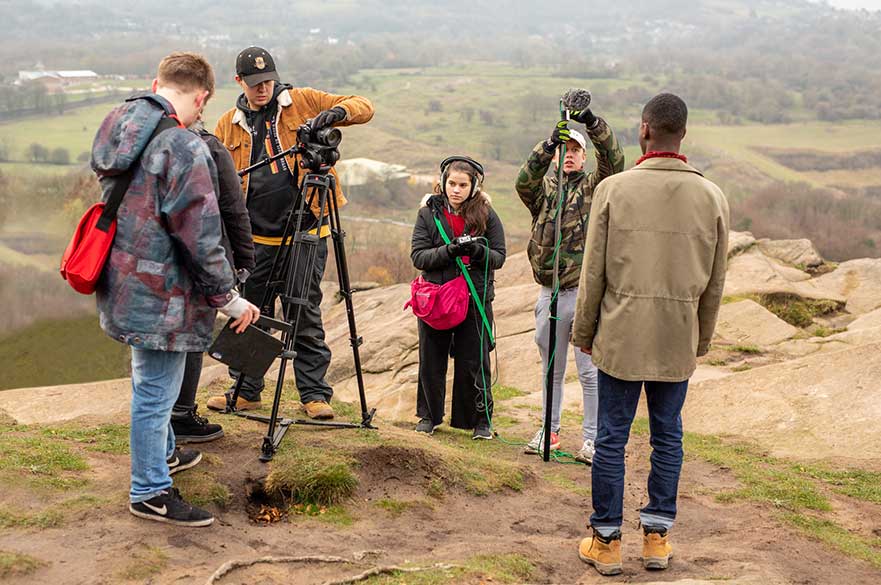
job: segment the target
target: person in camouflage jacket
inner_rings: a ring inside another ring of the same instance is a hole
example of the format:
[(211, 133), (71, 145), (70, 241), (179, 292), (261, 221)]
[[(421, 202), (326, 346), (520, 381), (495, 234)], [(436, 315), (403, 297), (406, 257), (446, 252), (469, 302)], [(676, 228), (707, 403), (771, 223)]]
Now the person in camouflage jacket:
[[(573, 121), (586, 124), (587, 136), (593, 144), (596, 157), (596, 170), (587, 174), (584, 170), (587, 142), (583, 135), (563, 121), (556, 125), (550, 138), (537, 144), (520, 170), (516, 183), (516, 191), (532, 215), (532, 232), (527, 251), (535, 281), (542, 286), (535, 309), (536, 323), (536, 338), (545, 374), (549, 361), (548, 351), (550, 304), (554, 295), (555, 233), (554, 221), (558, 212), (558, 187), (557, 172), (547, 174), (552, 162), (558, 164), (558, 147), (565, 142), (566, 152), (563, 164), (562, 204), (560, 208), (561, 239), (559, 251), (559, 278), (557, 335), (551, 428), (551, 448), (558, 448), (566, 358), (585, 246), (588, 219), (594, 190), (603, 179), (624, 169), (624, 155), (611, 128), (605, 121), (587, 110), (570, 113)], [(575, 359), (583, 393), (583, 443), (575, 458), (590, 465), (593, 455), (597, 416), (597, 372), (588, 355), (575, 350)], [(527, 453), (539, 453), (542, 445), (542, 430), (539, 430), (527, 447)]]

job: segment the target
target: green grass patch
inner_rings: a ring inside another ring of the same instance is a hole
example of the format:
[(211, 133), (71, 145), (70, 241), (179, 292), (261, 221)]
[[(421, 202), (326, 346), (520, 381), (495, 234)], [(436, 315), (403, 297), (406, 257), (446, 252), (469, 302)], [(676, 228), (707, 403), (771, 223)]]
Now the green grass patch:
[(783, 294), (752, 294), (744, 295), (727, 296), (723, 298), (723, 305), (748, 299), (758, 303), (781, 319), (794, 326), (804, 328), (812, 326), (814, 318), (834, 313), (842, 309), (842, 304), (832, 300), (821, 300), (805, 299), (795, 295)]
[(506, 489), (520, 491), (524, 488), (526, 468), (504, 456), (511, 448), (499, 441), (472, 441), (470, 431), (455, 429), (441, 429), (433, 435), (437, 441), (436, 446), (430, 449), (431, 456), (438, 458), (447, 472), (446, 479), (449, 483), (463, 487), (466, 491), (478, 495), (486, 495)]
[(507, 555), (482, 555), (473, 557), (461, 566), (449, 569), (431, 568), (416, 572), (396, 572), (389, 575), (376, 576), (363, 581), (366, 585), (449, 585), (476, 580), (480, 582), (513, 583), (524, 583), (535, 577), (535, 567), (526, 557), (516, 554)]
[(387, 512), (392, 516), (399, 516), (412, 506), (411, 502), (404, 501), (391, 498), (385, 498), (379, 500), (374, 503), (375, 506)]
[(432, 478), (429, 482), (426, 488), (426, 495), (432, 498), (439, 500), (443, 499), (446, 493), (446, 489), (444, 484), (441, 480), (437, 478)]
[(225, 510), (232, 500), (232, 494), (227, 486), (219, 482), (212, 472), (201, 469), (196, 469), (175, 477), (175, 487), (178, 487), (189, 502), (197, 506), (202, 507), (212, 505)]
[(881, 504), (881, 473), (856, 469), (850, 470), (834, 470), (811, 466), (793, 466), (794, 471), (808, 475), (813, 478), (820, 480), (832, 486), (835, 492), (857, 499), (874, 503)]
[(707, 362), (708, 365), (718, 367), (727, 365), (727, 361), (723, 359), (712, 359)]
[(56, 503), (43, 509), (22, 512), (20, 508), (14, 509), (0, 504), (0, 528), (52, 528), (62, 526), (69, 516), (85, 509), (93, 509), (105, 503), (104, 499), (89, 495), (81, 495)]
[(28, 555), (6, 551), (0, 551), (0, 578), (17, 577), (29, 575), (47, 564), (44, 562)]
[(329, 506), (340, 502), (352, 496), (359, 482), (352, 470), (353, 459), (329, 449), (300, 445), (288, 442), (276, 455), (271, 464), (271, 469), (265, 484), (267, 494), (273, 497), (281, 497), (290, 503), (317, 504), (323, 506)]
[(748, 344), (738, 344), (730, 347), (729, 349), (732, 351), (747, 354), (762, 354), (762, 349), (756, 345)]
[(510, 416), (499, 415), (492, 418), (492, 423), (494, 428), (501, 429), (510, 428), (516, 426), (521, 422), (518, 419)]
[(493, 400), (497, 402), (519, 397), (528, 395), (528, 393), (516, 387), (500, 385), (496, 385), (492, 389)]
[(827, 544), (839, 550), (846, 555), (866, 561), (876, 567), (881, 568), (881, 547), (876, 539), (871, 540), (852, 533), (831, 521), (801, 514), (790, 513), (782, 516), (783, 520), (808, 536)]
[(584, 497), (590, 497), (591, 493), (590, 488), (582, 486), (569, 478), (559, 474), (551, 473), (544, 476), (547, 481), (552, 484), (576, 495)]
[(760, 304), (783, 320), (792, 325), (803, 328), (812, 326), (814, 317), (827, 315), (840, 310), (842, 304), (831, 300), (817, 300), (805, 299), (792, 295), (760, 295)]
[(4, 506), (0, 506), (0, 528), (39, 528), (43, 529), (57, 527), (63, 524), (64, 520), (64, 514), (58, 509), (51, 509), (39, 511), (31, 513), (23, 513), (12, 510)]
[(130, 429), (129, 425), (106, 424), (95, 427), (86, 427), (67, 424), (59, 427), (46, 427), (40, 429), (40, 433), (47, 438), (55, 438), (86, 445), (87, 450), (98, 452), (121, 455), (129, 455), (129, 435)]
[(815, 337), (828, 337), (836, 334), (841, 333), (847, 330), (846, 328), (830, 328), (823, 326), (816, 326), (812, 332)]
[(160, 573), (168, 566), (168, 556), (160, 547), (152, 546), (145, 546), (134, 552), (128, 565), (118, 573), (119, 577), (126, 580), (142, 581)]
[(746, 363), (731, 368), (731, 371), (736, 372), (743, 372), (748, 371), (752, 369), (752, 365)]
[(717, 499), (724, 502), (732, 502), (744, 500), (768, 503), (776, 507), (792, 511), (810, 510), (821, 511), (831, 511), (829, 503), (816, 487), (815, 482), (808, 476), (794, 471), (785, 462), (759, 452), (755, 447), (741, 443), (729, 444), (716, 437), (685, 432), (684, 441), (684, 450), (690, 456), (700, 458), (720, 467), (728, 467), (742, 485), (740, 488), (718, 494)]
[(30, 485), (38, 487), (49, 487), (63, 489), (85, 486), (86, 481), (69, 473), (83, 471), (89, 469), (85, 459), (74, 453), (60, 441), (53, 441), (23, 433), (24, 428), (15, 427), (17, 432), (5, 431), (3, 440), (0, 444), (0, 476), (12, 481), (23, 480)]

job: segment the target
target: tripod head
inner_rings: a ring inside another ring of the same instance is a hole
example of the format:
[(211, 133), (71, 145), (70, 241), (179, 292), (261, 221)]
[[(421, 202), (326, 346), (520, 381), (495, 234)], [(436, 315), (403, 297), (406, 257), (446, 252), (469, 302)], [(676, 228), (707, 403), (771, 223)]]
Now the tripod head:
[(272, 156), (264, 158), (256, 163), (238, 171), (239, 177), (243, 177), (258, 169), (268, 165), (275, 161), (284, 157), (300, 155), (299, 165), (309, 173), (321, 175), (327, 174), (340, 158), (339, 145), (342, 139), (342, 133), (338, 128), (327, 127), (314, 130), (309, 122), (299, 127), (296, 134), (297, 143), (289, 149)]

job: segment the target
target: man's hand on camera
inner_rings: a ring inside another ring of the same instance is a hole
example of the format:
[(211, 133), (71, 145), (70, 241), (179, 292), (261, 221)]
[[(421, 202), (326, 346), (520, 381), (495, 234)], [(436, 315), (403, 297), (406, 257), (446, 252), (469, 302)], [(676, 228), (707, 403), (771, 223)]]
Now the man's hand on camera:
[(230, 324), (230, 328), (234, 329), (237, 334), (244, 332), (248, 326), (259, 319), (260, 315), (260, 310), (254, 305), (236, 293), (234, 298), (218, 310), (225, 315), (236, 319)]
[(549, 139), (545, 143), (545, 150), (550, 151), (554, 150), (555, 148), (571, 139), (570, 131), (567, 124), (567, 121), (559, 121), (556, 125)]
[(588, 107), (586, 109), (578, 111), (570, 111), (570, 118), (574, 121), (585, 124), (588, 129), (592, 128), (596, 125), (597, 121), (596, 117)]
[(321, 112), (315, 117), (311, 123), (313, 131), (330, 126), (345, 119), (347, 115), (345, 110), (340, 105)]

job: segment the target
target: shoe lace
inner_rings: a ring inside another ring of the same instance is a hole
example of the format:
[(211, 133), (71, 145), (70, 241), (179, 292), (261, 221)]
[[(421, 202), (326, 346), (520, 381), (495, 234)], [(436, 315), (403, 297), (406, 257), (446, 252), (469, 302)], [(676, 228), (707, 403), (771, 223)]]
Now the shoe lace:
[(208, 419), (199, 415), (198, 412), (198, 405), (191, 411), (191, 417), (198, 425), (203, 426), (208, 424)]

